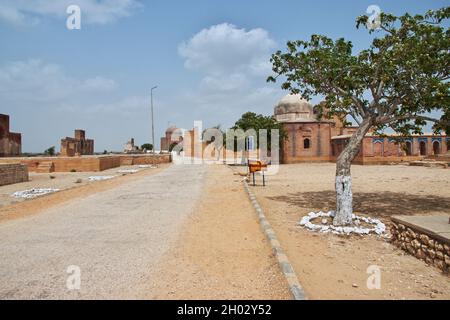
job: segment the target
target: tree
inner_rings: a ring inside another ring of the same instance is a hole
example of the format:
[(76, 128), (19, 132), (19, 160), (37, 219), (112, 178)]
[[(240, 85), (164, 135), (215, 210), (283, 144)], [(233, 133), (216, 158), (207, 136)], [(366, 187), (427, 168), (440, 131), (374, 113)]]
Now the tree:
[[(169, 147), (169, 152), (172, 152), (173, 150), (180, 142), (172, 142)], [(179, 152), (183, 151), (183, 149), (177, 151), (179, 151)]]
[(50, 156), (54, 156), (55, 154), (55, 146), (53, 146), (49, 148), (44, 151), (44, 154)]
[(141, 146), (141, 150), (153, 150), (153, 145), (149, 143), (146, 143)]
[[(252, 112), (248, 112), (243, 114), (239, 120), (235, 124), (232, 128), (233, 130), (240, 129), (244, 131), (254, 129), (258, 135), (260, 130), (267, 130), (267, 147), (270, 152), (271, 149), (271, 130), (275, 129), (279, 130), (279, 135), (280, 141), (287, 138), (287, 136), (281, 123), (277, 122), (273, 116), (266, 116), (258, 114)], [(259, 141), (257, 141), (257, 148), (259, 148)]]
[[(375, 33), (380, 36), (374, 38), (371, 47), (354, 55), (352, 43), (341, 38), (335, 41), (323, 35), (312, 35), (310, 41), (298, 41), (288, 42), (286, 54), (279, 51), (272, 55), (273, 72), (277, 75), (267, 78), (269, 82), (275, 82), (280, 75), (284, 77), (282, 88), (301, 94), (306, 98), (315, 95), (323, 96), (330, 115), (350, 116), (358, 124), (359, 128), (338, 158), (336, 166), (336, 193), (337, 205), (334, 225), (347, 225), (352, 223), (351, 163), (359, 153), (364, 136), (371, 130), (382, 132), (388, 128), (404, 135), (415, 133), (422, 133), (422, 127), (431, 121), (438, 124), (435, 129), (442, 128), (443, 123), (428, 114), (434, 110), (449, 115), (450, 30), (442, 26), (444, 21), (450, 17), (450, 7), (434, 11), (429, 11), (424, 15), (413, 16), (406, 14), (400, 17), (382, 13), (380, 17), (380, 27), (376, 30), (368, 28), (370, 34)], [(368, 26), (369, 18), (361, 15), (357, 20), (357, 27)], [(448, 117), (443, 116), (441, 120), (448, 121)]]

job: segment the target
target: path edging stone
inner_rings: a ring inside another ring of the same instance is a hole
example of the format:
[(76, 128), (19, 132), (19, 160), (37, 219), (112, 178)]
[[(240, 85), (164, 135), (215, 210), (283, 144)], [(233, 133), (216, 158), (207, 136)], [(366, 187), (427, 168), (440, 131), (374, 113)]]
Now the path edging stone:
[(269, 241), (273, 251), (277, 259), (280, 268), (288, 283), (291, 294), (292, 293), (294, 300), (307, 300), (306, 295), (294, 271), (294, 270), (282, 248), (280, 243), (278, 240), (274, 230), (273, 230), (264, 213), (255, 196), (249, 187), (248, 183), (244, 180), (243, 182), (244, 188), (257, 214), (259, 221), (261, 227), (264, 232), (266, 237)]

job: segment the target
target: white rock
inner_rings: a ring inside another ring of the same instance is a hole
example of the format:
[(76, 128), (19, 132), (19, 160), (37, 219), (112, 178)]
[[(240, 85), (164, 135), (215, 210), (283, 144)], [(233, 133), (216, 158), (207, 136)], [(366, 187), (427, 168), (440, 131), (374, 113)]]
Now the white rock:
[(21, 191), (16, 192), (12, 194), (13, 197), (18, 198), (30, 199), (48, 194), (60, 191), (59, 189), (53, 189), (51, 188), (43, 189), (35, 188), (37, 189), (32, 189)]
[(116, 176), (91, 176), (87, 179), (90, 181), (99, 181), (112, 179)]
[[(312, 212), (307, 215), (300, 220), (299, 225), (304, 227), (310, 230), (325, 233), (331, 232), (335, 234), (346, 234), (348, 235), (354, 233), (354, 234), (367, 235), (371, 233), (375, 233), (381, 235), (385, 233), (386, 227), (380, 220), (363, 217), (355, 215), (352, 215), (353, 219), (355, 222), (355, 226), (348, 226), (344, 227), (338, 226), (328, 225), (328, 220), (324, 218), (331, 218), (335, 216), (335, 211), (331, 211), (326, 213), (322, 212), (317, 212), (319, 213)], [(366, 223), (375, 226), (372, 228), (360, 227), (360, 221), (364, 221)], [(321, 217), (325, 219), (321, 220), (323, 224), (315, 224), (310, 221)]]

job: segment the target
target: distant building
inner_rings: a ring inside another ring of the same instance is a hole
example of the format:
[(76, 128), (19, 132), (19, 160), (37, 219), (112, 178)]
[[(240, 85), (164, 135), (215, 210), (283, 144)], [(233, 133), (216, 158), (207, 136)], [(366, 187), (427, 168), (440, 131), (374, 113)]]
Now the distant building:
[[(277, 121), (282, 123), (288, 137), (283, 143), (281, 150), (281, 158), (283, 163), (292, 163), (322, 161), (335, 161), (345, 147), (351, 137), (359, 127), (345, 127), (338, 117), (318, 119), (318, 112), (313, 107), (310, 102), (304, 99), (299, 95), (287, 95), (277, 105), (274, 110), (274, 114)], [(450, 150), (450, 138), (445, 135), (436, 135), (430, 134), (401, 137), (393, 134), (382, 137), (369, 132), (364, 139), (356, 162), (364, 164), (393, 162), (407, 160), (445, 153)]]
[(134, 138), (130, 138), (132, 139), (126, 143), (124, 147), (124, 153), (135, 153), (139, 151), (139, 147), (137, 146), (135, 146), (135, 142)]
[(14, 133), (10, 132), (10, 117), (4, 114), (0, 114), (0, 157), (4, 157), (17, 156), (21, 154), (21, 148), (22, 142), (20, 133)]
[(162, 137), (160, 142), (161, 144), (161, 151), (169, 151), (170, 147), (173, 143), (180, 143), (183, 139), (183, 131), (175, 126), (171, 126), (166, 130), (165, 135), (166, 136)]
[(75, 130), (75, 137), (73, 138), (67, 137), (61, 140), (61, 151), (60, 156), (72, 157), (76, 156), (87, 155), (94, 155), (94, 140), (88, 139), (85, 138), (85, 130), (79, 130)]

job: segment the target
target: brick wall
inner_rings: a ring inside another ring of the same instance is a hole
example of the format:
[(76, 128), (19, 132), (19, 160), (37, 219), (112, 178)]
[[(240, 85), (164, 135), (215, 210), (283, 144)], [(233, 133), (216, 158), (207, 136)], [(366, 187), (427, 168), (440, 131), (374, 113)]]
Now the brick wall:
[(0, 164), (0, 186), (17, 183), (28, 181), (28, 170), (26, 165), (19, 164), (15, 163), (17, 164)]
[(127, 155), (95, 156), (65, 157), (41, 157), (19, 158), (3, 158), (1, 161), (5, 163), (20, 163), (26, 165), (30, 172), (36, 172), (40, 163), (45, 162), (53, 162), (55, 172), (69, 172), (73, 171), (80, 172), (97, 172), (126, 165), (141, 165), (152, 164), (171, 163), (171, 157), (168, 153), (167, 155)]

